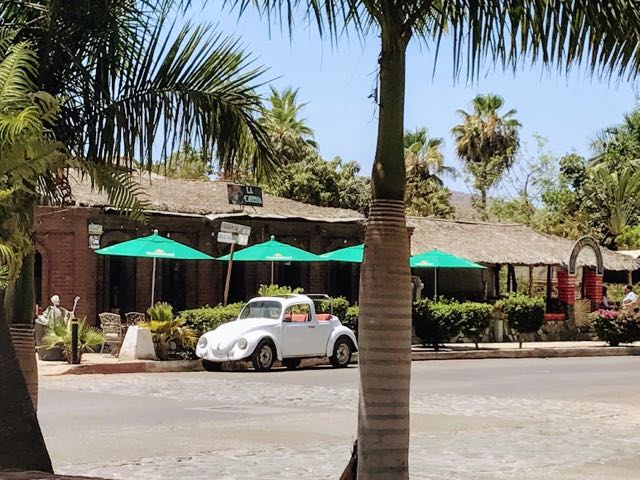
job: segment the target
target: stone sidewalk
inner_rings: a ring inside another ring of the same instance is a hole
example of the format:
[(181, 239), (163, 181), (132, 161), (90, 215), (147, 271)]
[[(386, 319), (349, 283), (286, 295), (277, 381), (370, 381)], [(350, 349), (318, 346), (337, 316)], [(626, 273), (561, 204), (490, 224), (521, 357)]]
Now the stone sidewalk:
[[(525, 342), (520, 350), (518, 342), (506, 343), (480, 343), (477, 350), (473, 344), (463, 343), (446, 344), (438, 351), (418, 345), (413, 346), (412, 361), (479, 359), (524, 358), (575, 357), (619, 356), (631, 356), (640, 355), (640, 343), (614, 347), (607, 346), (605, 342), (581, 341), (579, 342)], [(70, 365), (65, 362), (38, 361), (39, 375), (52, 376), (74, 374), (160, 373), (201, 371), (202, 367), (199, 360), (154, 361), (148, 360), (122, 361), (107, 354), (83, 354), (81, 365)], [(226, 365), (225, 370), (250, 369), (250, 362)], [(303, 362), (303, 367), (327, 363), (314, 358)], [(352, 363), (357, 363), (357, 353), (355, 353)]]
[(58, 475), (41, 472), (30, 471), (26, 472), (22, 471), (10, 471), (0, 470), (0, 480), (104, 480), (97, 477), (84, 477), (72, 476)]

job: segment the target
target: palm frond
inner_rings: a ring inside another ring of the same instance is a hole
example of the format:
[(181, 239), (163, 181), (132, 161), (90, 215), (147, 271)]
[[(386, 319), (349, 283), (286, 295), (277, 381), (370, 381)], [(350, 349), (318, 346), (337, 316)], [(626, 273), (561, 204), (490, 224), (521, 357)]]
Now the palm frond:
[[(237, 39), (223, 37), (208, 26), (185, 26), (175, 33), (162, 18), (139, 44), (126, 54), (116, 81), (112, 80), (107, 84), (81, 81), (81, 102), (71, 105), (65, 131), (76, 132), (74, 152), (94, 163), (129, 164), (135, 156), (148, 167), (152, 165), (154, 146), (160, 144), (163, 158), (189, 139), (201, 148), (205, 158), (216, 158), (221, 170), (229, 170), (236, 163), (247, 160), (256, 170), (269, 171), (277, 163), (269, 145), (267, 134), (256, 118), (261, 102), (255, 90), (262, 84), (260, 78), (265, 69), (255, 66)], [(91, 65), (87, 65), (87, 74), (91, 73)], [(109, 88), (109, 93), (97, 90)]]
[(634, 1), (548, 0), (406, 0), (399, 2), (366, 0), (224, 0), (224, 4), (242, 13), (252, 5), (271, 22), (276, 21), (292, 30), (296, 19), (302, 17), (315, 24), (321, 35), (328, 34), (333, 38), (349, 27), (361, 33), (366, 32), (374, 23), (379, 27), (392, 18), (402, 21), (404, 34), (417, 36), (434, 45), (436, 58), (440, 55), (443, 37), (451, 38), (454, 73), (457, 77), (464, 71), (469, 79), (476, 78), (489, 63), (513, 70), (526, 60), (536, 62), (565, 71), (577, 66), (583, 66), (592, 72), (608, 77), (633, 77), (640, 69), (640, 10)]
[(109, 204), (120, 211), (120, 213), (136, 221), (142, 221), (146, 219), (145, 209), (148, 210), (148, 203), (144, 198), (144, 190), (129, 171), (116, 169), (109, 165), (103, 165), (76, 158), (69, 161), (69, 165), (77, 170), (82, 175), (87, 175), (91, 180), (92, 186), (95, 190), (106, 194), (109, 200)]

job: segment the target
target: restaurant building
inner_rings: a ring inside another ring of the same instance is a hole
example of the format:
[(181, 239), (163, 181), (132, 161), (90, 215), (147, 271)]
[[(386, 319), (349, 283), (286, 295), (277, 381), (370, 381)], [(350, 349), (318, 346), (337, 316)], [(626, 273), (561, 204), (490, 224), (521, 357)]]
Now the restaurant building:
[[(106, 196), (92, 190), (89, 180), (71, 179), (72, 203), (63, 208), (40, 207), (37, 217), (36, 302), (43, 307), (54, 293), (60, 295), (63, 306), (70, 306), (75, 295), (81, 296), (77, 312), (95, 323), (99, 312), (144, 312), (150, 303), (152, 263), (151, 259), (99, 256), (89, 245), (104, 247), (130, 239), (151, 234), (156, 228), (160, 233), (215, 257), (229, 253), (229, 245), (216, 242), (221, 222), (228, 221), (252, 227), (248, 245), (266, 241), (273, 235), (278, 240), (318, 254), (361, 243), (364, 237), (365, 218), (356, 211), (314, 206), (265, 194), (262, 208), (229, 204), (226, 184), (221, 182), (181, 180), (146, 174), (139, 177), (147, 212), (147, 224), (130, 221), (109, 205)], [(577, 273), (567, 274), (575, 241), (539, 233), (525, 226), (409, 217), (408, 222), (412, 255), (436, 248), (484, 265), (486, 270), (441, 271), (437, 273), (439, 295), (478, 300), (491, 299), (526, 282), (532, 289), (570, 305), (582, 298), (597, 299), (603, 280), (625, 278), (639, 267), (637, 259), (600, 248), (605, 277), (596, 272), (597, 257), (587, 248), (577, 258)], [(207, 305), (217, 305), (222, 301), (227, 262), (163, 260), (157, 264), (155, 299), (171, 303), (176, 311)], [(358, 298), (359, 265), (344, 263), (292, 263), (275, 264), (274, 283), (304, 288), (306, 292), (342, 295), (354, 303)], [(271, 267), (266, 263), (234, 262), (231, 278), (230, 302), (244, 300), (256, 294), (260, 285), (270, 283)], [(413, 269), (414, 285), (421, 287), (423, 296), (433, 296), (434, 271)]]

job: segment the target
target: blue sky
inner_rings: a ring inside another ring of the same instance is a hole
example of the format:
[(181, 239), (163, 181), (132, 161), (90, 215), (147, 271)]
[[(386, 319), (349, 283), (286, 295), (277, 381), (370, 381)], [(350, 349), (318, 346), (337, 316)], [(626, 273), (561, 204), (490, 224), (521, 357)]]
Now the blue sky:
[[(626, 82), (606, 83), (575, 71), (568, 76), (543, 72), (539, 65), (515, 73), (490, 72), (472, 84), (453, 81), (450, 54), (445, 44), (441, 52), (435, 75), (433, 71), (434, 53), (415, 41), (409, 48), (407, 63), (406, 128), (426, 126), (432, 136), (444, 137), (446, 163), (458, 167), (459, 163), (454, 154), (450, 128), (458, 122), (457, 109), (468, 109), (471, 99), (478, 93), (497, 93), (505, 98), (507, 108), (518, 109), (517, 117), (522, 124), (521, 139), (535, 152), (533, 134), (539, 134), (548, 139), (548, 150), (560, 154), (574, 151), (588, 156), (590, 141), (600, 129), (619, 122), (624, 112), (631, 110), (636, 102), (637, 86)], [(328, 40), (321, 40), (313, 29), (301, 23), (290, 38), (288, 32), (281, 33), (276, 25), (270, 35), (267, 23), (250, 10), (239, 21), (236, 13), (222, 12), (218, 1), (208, 3), (204, 10), (194, 9), (189, 12), (198, 21), (207, 21), (217, 24), (224, 33), (241, 36), (244, 43), (262, 65), (269, 67), (268, 77), (277, 88), (291, 86), (300, 89), (299, 98), (308, 104), (304, 112), (309, 125), (313, 128), (323, 156), (329, 158), (338, 155), (347, 160), (357, 160), (362, 166), (362, 174), (369, 174), (375, 149), (376, 129), (376, 111), (369, 96), (375, 84), (375, 71), (378, 49), (377, 37), (372, 36), (363, 44), (354, 37), (340, 42), (336, 50)], [(454, 190), (468, 191), (461, 179), (448, 182)]]

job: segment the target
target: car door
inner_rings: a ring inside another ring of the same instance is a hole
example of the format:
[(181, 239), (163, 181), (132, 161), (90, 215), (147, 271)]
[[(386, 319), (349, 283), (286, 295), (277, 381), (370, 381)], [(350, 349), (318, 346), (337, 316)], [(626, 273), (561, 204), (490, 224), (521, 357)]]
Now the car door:
[(285, 311), (282, 324), (282, 351), (283, 357), (308, 356), (320, 355), (325, 352), (320, 347), (322, 333), (318, 327), (318, 323), (312, 316), (309, 304), (296, 304), (288, 307)]

